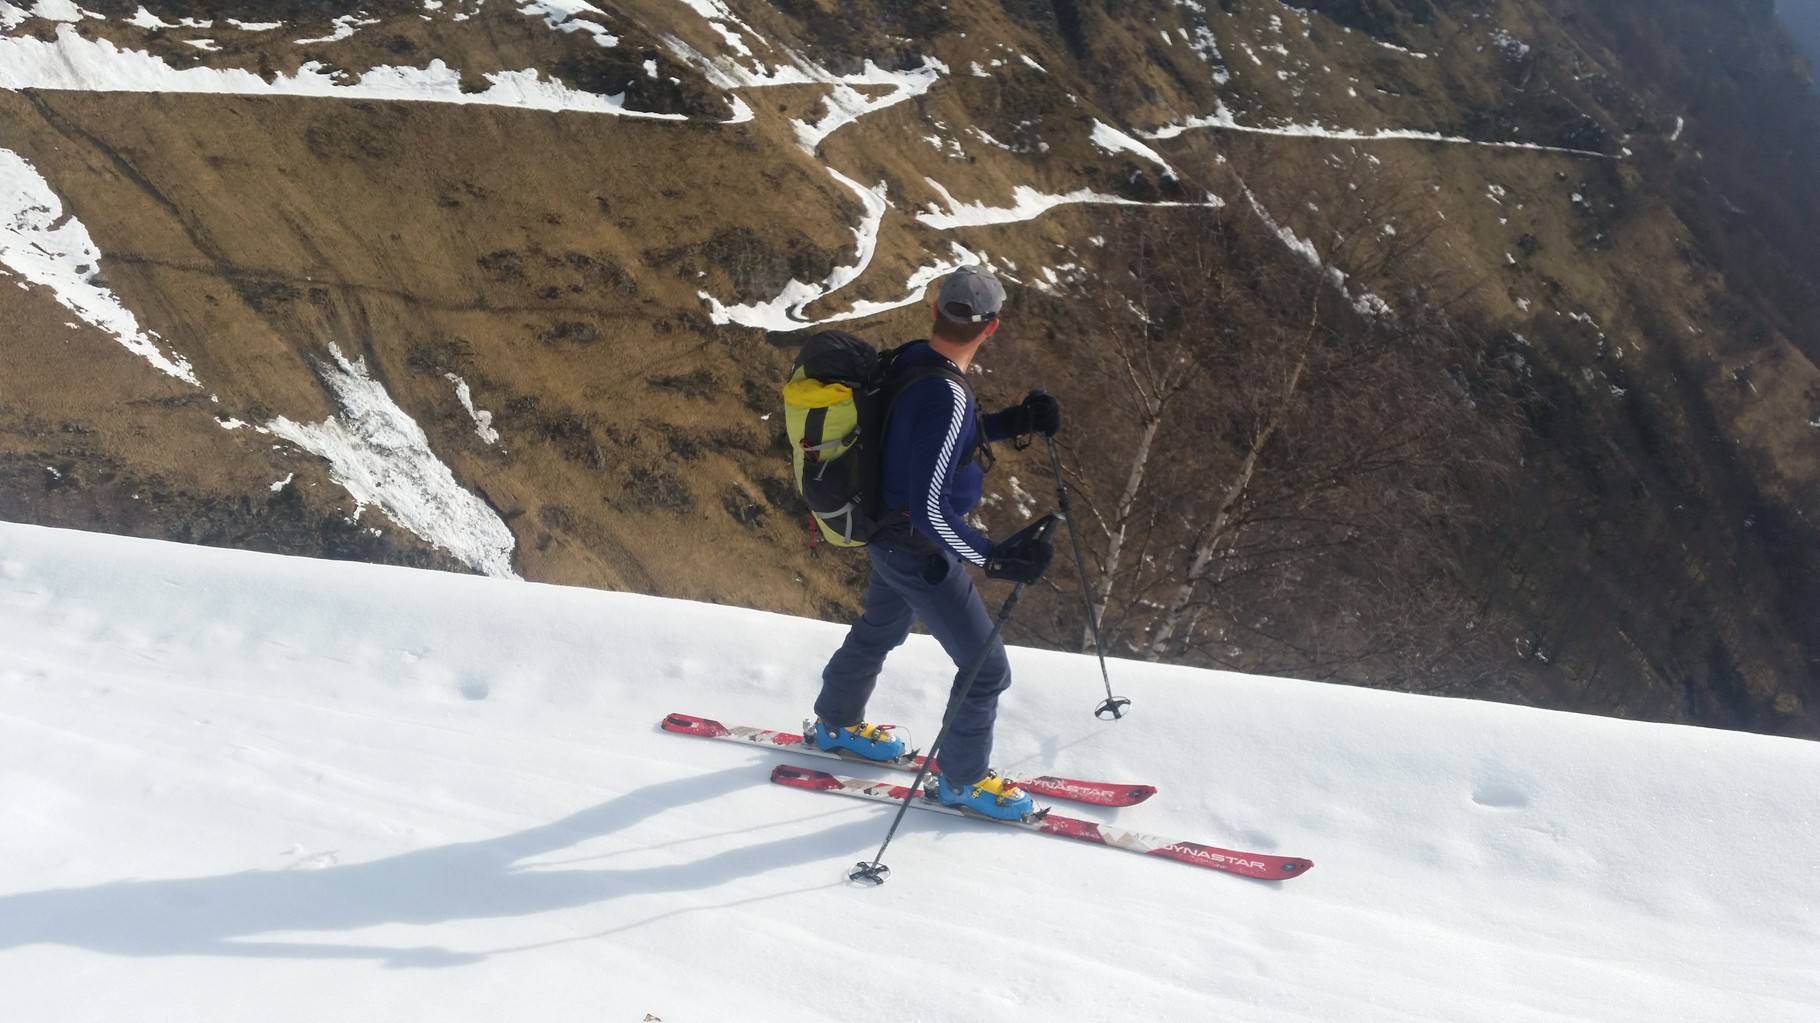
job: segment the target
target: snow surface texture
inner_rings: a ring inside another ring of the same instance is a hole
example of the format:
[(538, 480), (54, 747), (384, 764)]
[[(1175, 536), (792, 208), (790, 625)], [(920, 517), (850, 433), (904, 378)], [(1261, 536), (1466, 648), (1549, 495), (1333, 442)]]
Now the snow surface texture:
[(7, 269), (25, 279), (19, 285), (29, 290), (31, 284), (49, 288), (58, 302), (88, 322), (115, 337), (125, 347), (163, 372), (193, 385), (199, 382), (184, 357), (161, 350), (156, 333), (141, 330), (136, 318), (99, 280), (101, 254), (83, 223), (65, 209), (62, 201), (28, 160), (9, 150), (0, 149), (0, 278)]
[[(1160, 784), (1149, 803), (1120, 811), (1062, 810), (1159, 835), (1312, 857), (1314, 870), (1284, 884), (1255, 882), (1110, 850), (912, 810), (886, 856), (894, 875), (881, 889), (847, 887), (842, 872), (878, 849), (889, 809), (768, 784), (768, 768), (790, 757), (661, 733), (654, 725), (669, 710), (788, 728), (804, 713), (840, 626), (736, 609), (518, 582), (243, 553), (0, 523), (0, 982), (7, 1020), (116, 1021), (262, 1020), (829, 1021), (855, 1018), (841, 964), (868, 963), (859, 998), (913, 1021), (1106, 1020), (1809, 1023), (1820, 1016), (1820, 744), (1115, 661), (1111, 678), (1134, 712), (1116, 724), (1094, 720), (1098, 666), (1083, 657), (1014, 648), (996, 759), (1001, 769)], [(891, 659), (870, 712), (930, 739), (952, 669), (932, 640), (916, 635)]]

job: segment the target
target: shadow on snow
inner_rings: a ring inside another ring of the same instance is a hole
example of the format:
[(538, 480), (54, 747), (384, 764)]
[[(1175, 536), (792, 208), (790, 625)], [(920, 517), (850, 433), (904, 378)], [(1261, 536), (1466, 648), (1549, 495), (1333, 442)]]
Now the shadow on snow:
[(626, 895), (708, 889), (738, 879), (858, 851), (879, 838), (879, 822), (870, 817), (810, 833), (764, 842), (739, 841), (698, 860), (624, 869), (555, 869), (517, 866), (520, 862), (623, 830), (666, 809), (719, 797), (754, 785), (751, 769), (743, 767), (648, 786), (551, 823), (497, 838), (420, 850), (369, 862), (316, 869), (253, 870), (214, 877), (121, 881), (84, 888), (50, 890), (0, 896), (0, 949), (43, 943), (62, 944), (122, 956), (196, 955), (289, 958), (373, 958), (393, 967), (441, 967), (481, 961), (488, 955), (440, 948), (249, 940), (264, 933), (345, 931), (390, 924), (428, 925), (457, 920), (523, 916), (590, 905)]

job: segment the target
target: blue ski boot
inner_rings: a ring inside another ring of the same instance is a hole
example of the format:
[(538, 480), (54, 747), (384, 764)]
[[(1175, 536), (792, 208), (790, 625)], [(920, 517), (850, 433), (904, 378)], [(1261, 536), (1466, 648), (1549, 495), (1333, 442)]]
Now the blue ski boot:
[(989, 771), (986, 776), (970, 785), (955, 787), (945, 775), (937, 775), (935, 790), (936, 798), (942, 805), (959, 808), (997, 819), (1015, 821), (1024, 820), (1034, 812), (1033, 800), (1021, 788)]
[(806, 730), (805, 735), (819, 749), (858, 759), (873, 761), (894, 761), (905, 756), (906, 747), (903, 741), (892, 736), (887, 727), (871, 725), (863, 721), (850, 726), (838, 727), (818, 719)]

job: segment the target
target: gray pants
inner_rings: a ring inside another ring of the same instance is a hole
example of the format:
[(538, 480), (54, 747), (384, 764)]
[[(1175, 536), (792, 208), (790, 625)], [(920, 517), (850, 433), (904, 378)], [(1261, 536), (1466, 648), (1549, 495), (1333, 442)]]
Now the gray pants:
[(959, 785), (983, 778), (989, 766), (998, 699), (1010, 682), (1010, 670), (1002, 639), (990, 636), (994, 625), (970, 576), (959, 561), (943, 553), (912, 551), (875, 542), (866, 547), (872, 570), (863, 612), (823, 671), (823, 687), (813, 710), (829, 724), (850, 725), (860, 722), (887, 655), (907, 638), (914, 620), (919, 618), (957, 666), (947, 705), (952, 712), (966, 676), (984, 649), (989, 651), (937, 754), (939, 769)]

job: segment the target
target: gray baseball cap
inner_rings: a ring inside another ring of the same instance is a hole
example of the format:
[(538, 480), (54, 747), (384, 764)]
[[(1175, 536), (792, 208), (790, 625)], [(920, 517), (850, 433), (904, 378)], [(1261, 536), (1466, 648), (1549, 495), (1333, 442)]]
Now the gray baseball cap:
[(978, 323), (993, 319), (999, 314), (1006, 296), (1003, 286), (989, 270), (980, 265), (966, 265), (958, 268), (945, 278), (938, 293), (937, 308), (944, 319), (961, 323)]

